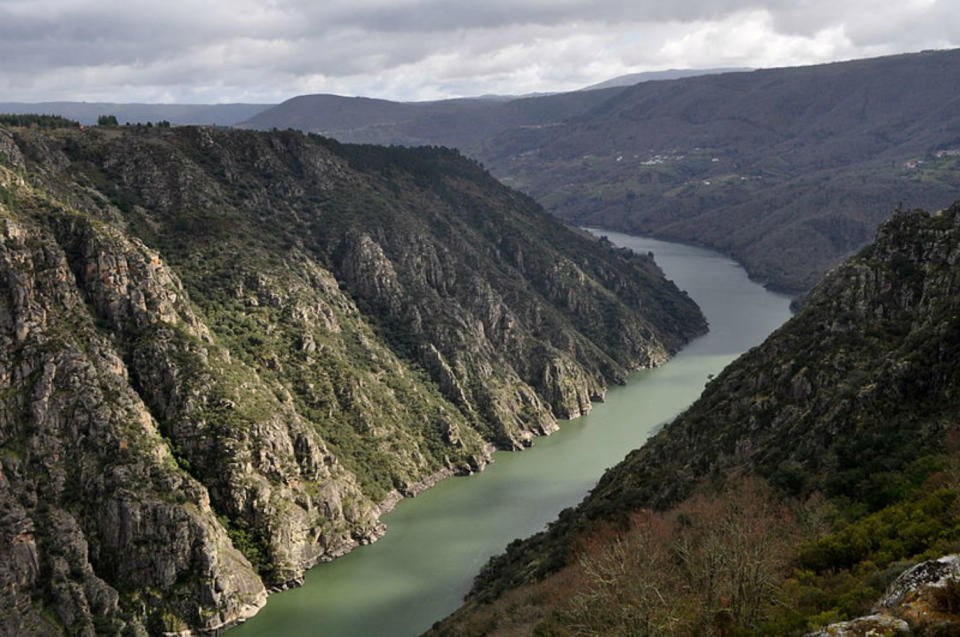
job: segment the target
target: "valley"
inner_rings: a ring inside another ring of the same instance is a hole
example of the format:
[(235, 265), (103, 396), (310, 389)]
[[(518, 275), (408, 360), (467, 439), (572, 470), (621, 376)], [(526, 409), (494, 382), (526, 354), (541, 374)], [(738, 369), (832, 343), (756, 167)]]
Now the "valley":
[(0, 128), (0, 279), (3, 394), (0, 421), (4, 553), (0, 562), (2, 606), (0, 633), (27, 634), (216, 631), (256, 613), (269, 590), (299, 585), (305, 570), (382, 536), (380, 516), (398, 501), (448, 476), (480, 471), (494, 449), (520, 449), (564, 420), (584, 413), (633, 371), (660, 366), (685, 343), (707, 330), (696, 304), (666, 279), (654, 261), (561, 225), (527, 197), (505, 188), (456, 151), (348, 146), (295, 132), (269, 133), (188, 127), (81, 127), (38, 117), (43, 126)]
[(375, 112), (360, 107), (367, 102), (332, 96), (301, 96), (278, 105), (239, 125), (261, 128), (291, 126), (348, 141), (455, 146), (484, 163), (503, 182), (532, 196), (548, 210), (565, 221), (712, 247), (740, 261), (760, 283), (792, 293), (808, 291), (829, 268), (867, 243), (893, 206), (939, 210), (953, 202), (960, 185), (952, 163), (960, 135), (956, 96), (960, 86), (960, 50), (943, 50), (809, 66), (739, 71), (660, 81), (646, 81), (630, 86), (526, 98), (492, 104), (462, 100), (419, 105), (378, 101)]
[[(951, 637), (960, 618), (960, 48), (781, 67), (730, 57), (738, 66), (622, 74), (579, 90), (463, 93), (443, 54), (388, 78), (374, 49), (415, 20), (422, 55), (444, 26), (386, 6), (324, 15), (351, 46), (311, 51), (311, 64), (337, 58), (330, 75), (270, 68), (261, 82), (288, 81), (302, 93), (351, 84), (362, 73), (382, 91), (419, 82), (419, 98), (388, 100), (320, 92), (285, 99), (249, 83), (248, 66), (198, 79), (189, 95), (208, 103), (162, 103), (184, 60), (160, 70), (160, 85), (127, 94), (128, 103), (50, 95), (28, 70), (0, 70), (11, 91), (0, 104), (0, 637), (197, 637), (225, 633), (237, 637), (774, 637)], [(583, 72), (583, 46), (600, 58), (638, 45), (638, 33), (622, 33), (609, 48), (566, 43), (548, 73)], [(0, 45), (23, 65), (14, 42), (48, 28), (0, 7)], [(317, 20), (272, 5), (243, 18), (265, 30)], [(103, 78), (149, 74), (138, 43), (117, 49), (118, 63)], [(478, 54), (464, 67), (489, 79), (522, 63)], [(766, 16), (730, 14), (751, 30), (782, 29), (769, 7)], [(206, 56), (227, 61), (258, 40), (249, 34)], [(363, 16), (386, 30), (357, 46)], [(295, 49), (274, 40), (257, 50), (268, 60)], [(860, 23), (816, 35), (864, 38)], [(248, 88), (220, 96), (217, 87), (242, 75)], [(702, 23), (687, 17), (662, 23), (680, 31)], [(501, 19), (492, 5), (476, 11), (480, 21)], [(135, 57), (135, 75), (119, 73)], [(78, 86), (97, 76), (76, 72)]]
[(539, 531), (563, 509), (579, 502), (606, 468), (620, 461), (628, 450), (642, 445), (649, 435), (696, 399), (707, 380), (789, 318), (789, 298), (766, 291), (748, 279), (743, 269), (721, 255), (702, 249), (612, 233), (606, 233), (614, 243), (644, 254), (651, 250), (666, 274), (701, 306), (712, 331), (690, 343), (663, 367), (634, 374), (625, 386), (613, 388), (589, 414), (561, 424), (560, 430), (521, 453), (497, 452), (491, 465), (477, 475), (447, 480), (412, 499), (400, 502), (394, 511), (383, 517), (388, 533), (375, 543), (358, 549), (332, 563), (319, 565), (307, 574), (304, 587), (273, 595), (258, 615), (227, 634), (242, 637), (295, 636), (309, 634), (319, 637), (416, 636), (428, 629), (433, 622), (457, 608), (482, 564), (512, 540)]
[[(481, 571), (463, 607), (427, 634), (438, 636), (623, 634), (633, 629), (674, 636), (725, 635), (881, 634), (950, 635), (960, 622), (953, 600), (954, 571), (937, 566), (952, 564), (960, 546), (956, 429), (958, 366), (957, 257), (960, 246), (960, 203), (940, 212), (898, 211), (881, 226), (875, 242), (831, 272), (813, 291), (794, 317), (710, 381), (697, 401), (622, 462), (606, 472), (588, 496), (542, 532), (512, 544)], [(911, 580), (907, 570), (919, 564), (936, 576)]]

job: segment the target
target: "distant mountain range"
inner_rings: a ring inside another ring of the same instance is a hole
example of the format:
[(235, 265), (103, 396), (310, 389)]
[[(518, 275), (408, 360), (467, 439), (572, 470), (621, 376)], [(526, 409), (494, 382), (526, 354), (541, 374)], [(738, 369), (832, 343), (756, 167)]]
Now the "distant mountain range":
[[(246, 127), (256, 128), (273, 127), (269, 121), (258, 122), (257, 115), (278, 105), (240, 103), (218, 104), (168, 104), (52, 101), (48, 102), (0, 102), (0, 113), (21, 114), (53, 114), (77, 121), (85, 125), (95, 124), (100, 115), (116, 115), (120, 124), (168, 121), (175, 125), (208, 125), (233, 126), (244, 122)], [(337, 100), (342, 100), (343, 108), (348, 109), (359, 106), (359, 111), (348, 120), (345, 129), (334, 127), (340, 137), (349, 137), (348, 129), (362, 125), (375, 125), (396, 119), (407, 120), (411, 112), (423, 112), (427, 117), (464, 107), (468, 111), (479, 103), (504, 103), (531, 98), (550, 97), (557, 93), (530, 93), (521, 95), (507, 95), (493, 94), (431, 102), (405, 102), (324, 95), (295, 97), (283, 104), (295, 103), (295, 110), (302, 108), (306, 99), (313, 106), (336, 117), (341, 108)], [(673, 78), (743, 69), (689, 69), (648, 72), (619, 76), (580, 90), (586, 91), (604, 88), (625, 87), (641, 81)], [(503, 125), (521, 125), (524, 118), (514, 119), (507, 115)], [(284, 110), (282, 117), (298, 117), (295, 113)], [(345, 139), (341, 141), (370, 141)]]
[(430, 145), (456, 147), (485, 164), (496, 177), (536, 198), (551, 212), (569, 222), (708, 245), (740, 259), (754, 278), (791, 293), (807, 290), (834, 264), (863, 245), (894, 204), (940, 210), (960, 195), (960, 50), (927, 52), (814, 66), (746, 71), (719, 69), (665, 71), (622, 76), (580, 91), (524, 97), (487, 96), (426, 102), (403, 102), (332, 95), (304, 95), (276, 105), (138, 105), (55, 103), (19, 107), (60, 114), (88, 123), (107, 111), (123, 122), (165, 119), (174, 123), (209, 123), (267, 130), (293, 128), (349, 142), (391, 145)]
[(442, 145), (456, 147), (475, 155), (479, 154), (485, 141), (509, 130), (550, 126), (590, 111), (631, 85), (641, 82), (719, 73), (741, 69), (689, 69), (660, 71), (623, 75), (577, 91), (516, 96), (493, 95), (424, 102), (400, 102), (362, 97), (349, 97), (327, 94), (298, 96), (252, 116), (238, 126), (265, 130), (290, 127), (333, 137), (343, 142), (412, 145)]
[(762, 70), (639, 84), (623, 90), (591, 110), (546, 129), (509, 130), (486, 142), (474, 152), (502, 179), (536, 198), (555, 214), (569, 221), (709, 245), (741, 259), (754, 277), (790, 291), (809, 289), (837, 260), (861, 247), (895, 204), (936, 210), (946, 207), (960, 194), (960, 107), (960, 50), (903, 55), (805, 67)]
[(512, 129), (544, 126), (568, 119), (594, 108), (621, 91), (623, 87), (590, 91), (579, 91), (542, 96), (518, 98), (466, 98), (425, 102), (397, 102), (377, 99), (331, 95), (306, 95), (293, 98), (260, 113), (243, 122), (239, 126), (263, 130), (293, 128), (333, 137), (343, 142), (394, 145), (439, 145), (455, 147), (474, 153), (484, 141)]
[(300, 128), (356, 143), (455, 145), (487, 165), (495, 176), (535, 197), (549, 210), (567, 221), (709, 245), (740, 259), (755, 278), (791, 292), (809, 289), (830, 266), (863, 245), (898, 200), (910, 207), (943, 208), (960, 194), (960, 107), (960, 50), (928, 52), (814, 66), (712, 74), (506, 101), (454, 100), (413, 104), (328, 96), (301, 96), (262, 112), (239, 125), (257, 128)]

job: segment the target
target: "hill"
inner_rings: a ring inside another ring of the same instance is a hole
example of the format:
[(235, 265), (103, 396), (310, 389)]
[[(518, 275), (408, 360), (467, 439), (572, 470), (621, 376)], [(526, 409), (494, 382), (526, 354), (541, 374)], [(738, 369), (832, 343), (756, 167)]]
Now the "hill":
[(468, 98), (426, 102), (397, 102), (376, 99), (330, 95), (309, 95), (292, 98), (243, 122), (239, 126), (263, 130), (292, 128), (333, 137), (343, 142), (372, 143), (390, 145), (443, 145), (471, 151), (487, 138), (515, 127), (534, 128), (550, 125), (565, 120), (594, 106), (620, 91), (623, 87), (525, 98)]
[(588, 86), (580, 90), (590, 90), (634, 85), (642, 82), (660, 80), (669, 80), (715, 74), (733, 72), (748, 71), (752, 69), (740, 67), (722, 67), (720, 68), (696, 69), (672, 69), (660, 71), (653, 71), (634, 73), (622, 75)]
[(347, 146), (294, 132), (266, 133), (205, 128), (0, 128), (0, 541), (0, 634), (136, 634), (221, 629), (258, 611), (268, 591), (300, 583), (305, 569), (379, 537), (381, 512), (443, 477), (482, 469), (493, 448), (517, 448), (583, 411), (631, 369), (659, 364), (706, 325), (693, 302), (666, 280), (651, 258), (630, 254), (561, 225), (525, 196), (509, 190), (453, 150)]
[[(960, 370), (955, 363), (960, 342), (960, 202), (941, 214), (900, 211), (881, 227), (876, 242), (830, 273), (812, 292), (802, 310), (760, 346), (743, 355), (707, 385), (701, 398), (647, 443), (605, 474), (580, 506), (566, 511), (545, 532), (510, 545), (505, 554), (492, 560), (478, 578), (467, 605), (432, 631), (432, 635), (618, 635), (640, 626), (661, 635), (799, 635), (823, 623), (867, 614), (892, 579), (915, 561), (960, 549), (960, 494), (957, 416), (960, 411)], [(910, 616), (917, 634), (953, 634), (919, 626), (944, 615), (928, 614), (927, 619)]]
[(832, 264), (864, 245), (886, 215), (891, 201), (933, 210), (948, 206), (960, 189), (955, 163), (960, 155), (960, 111), (955, 107), (960, 80), (960, 50), (929, 52), (806, 67), (761, 70), (638, 84), (611, 97), (608, 101), (549, 129), (511, 130), (485, 142), (476, 155), (507, 183), (532, 195), (551, 212), (572, 222), (712, 246), (741, 260), (755, 278), (790, 291), (808, 290)]

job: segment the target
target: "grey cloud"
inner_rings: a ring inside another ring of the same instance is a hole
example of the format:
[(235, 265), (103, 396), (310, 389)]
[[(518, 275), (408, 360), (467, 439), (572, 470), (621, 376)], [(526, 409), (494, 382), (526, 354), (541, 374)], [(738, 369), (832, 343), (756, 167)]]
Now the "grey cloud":
[[(0, 99), (74, 99), (73, 95), (97, 95), (119, 100), (154, 96), (222, 101), (258, 94), (274, 101), (305, 91), (369, 93), (390, 91), (382, 97), (411, 98), (449, 94), (553, 90), (606, 79), (601, 75), (674, 66), (735, 64), (755, 66), (804, 62), (960, 44), (960, 0), (939, 0), (927, 4), (900, 0), (682, 0), (678, 1), (472, 0), (211, 0), (201, 4), (185, 0), (134, 3), (120, 0), (46, 0), (37, 3), (0, 0)], [(753, 47), (692, 50), (688, 56), (677, 43), (708, 25), (721, 30), (709, 40), (722, 42), (744, 14), (769, 16)], [(824, 29), (839, 29), (846, 41), (818, 39), (808, 46)]]

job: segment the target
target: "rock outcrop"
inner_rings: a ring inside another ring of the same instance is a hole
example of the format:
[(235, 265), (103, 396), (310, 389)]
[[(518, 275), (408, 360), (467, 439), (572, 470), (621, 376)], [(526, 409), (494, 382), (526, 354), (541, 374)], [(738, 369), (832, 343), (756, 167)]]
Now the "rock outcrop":
[(810, 633), (807, 637), (881, 637), (912, 634), (927, 635), (952, 635), (960, 633), (960, 556), (954, 554), (916, 564), (904, 572), (889, 586), (883, 597), (872, 611), (876, 614), (830, 625), (814, 633)]
[(445, 476), (480, 470), (494, 448), (517, 448), (579, 413), (633, 369), (658, 364), (706, 325), (693, 303), (664, 278), (651, 259), (626, 253), (558, 225), (528, 199), (502, 187), (475, 165), (444, 149), (407, 150), (348, 147), (294, 133), (267, 134), (203, 129), (0, 130), (0, 607), (0, 635), (212, 633), (254, 614), (271, 590), (298, 584), (308, 567), (377, 538), (384, 530), (377, 517), (404, 495), (412, 495)]
[(865, 616), (848, 621), (831, 624), (813, 633), (809, 633), (807, 637), (894, 637), (910, 634), (909, 625), (905, 622), (887, 615), (878, 615)]

